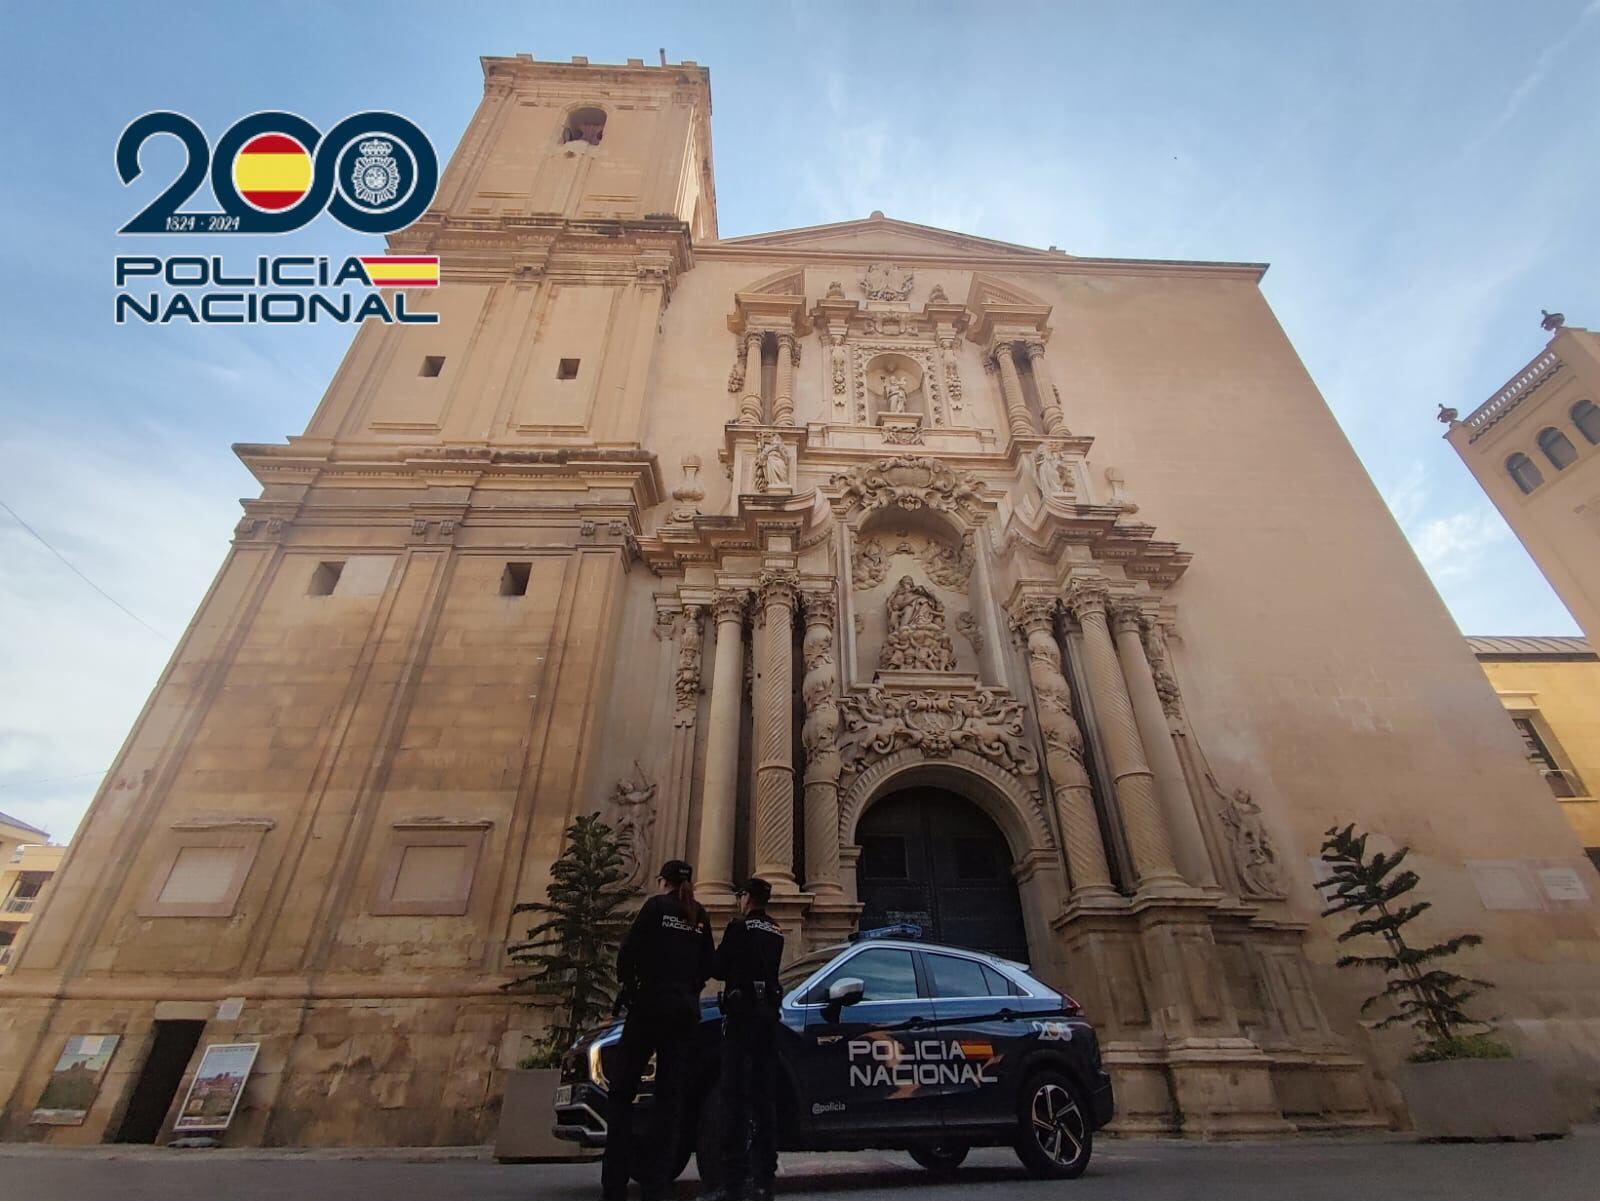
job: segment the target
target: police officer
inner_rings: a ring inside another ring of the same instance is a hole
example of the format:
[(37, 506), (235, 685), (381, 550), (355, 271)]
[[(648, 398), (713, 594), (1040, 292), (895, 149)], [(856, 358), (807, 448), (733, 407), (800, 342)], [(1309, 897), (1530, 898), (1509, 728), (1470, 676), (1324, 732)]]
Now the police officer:
[(778, 975), (784, 947), (784, 932), (765, 912), (772, 890), (767, 881), (753, 876), (734, 894), (740, 898), (740, 915), (729, 922), (717, 952), (715, 974), (725, 982), (722, 1006), (725, 1017), (721, 1065), (721, 1088), (726, 1124), (724, 1134), (724, 1184), (716, 1195), (725, 1201), (744, 1195), (769, 1200), (776, 1171), (775, 1089), (780, 990)]
[(698, 995), (713, 972), (715, 948), (707, 911), (694, 899), (691, 864), (674, 858), (663, 865), (660, 872), (661, 891), (644, 902), (618, 954), (619, 1006), (627, 1009), (619, 1050), (620, 1065), (611, 1082), (608, 1110), (608, 1133), (602, 1164), (602, 1201), (625, 1201), (633, 1154), (633, 1105), (643, 1071), (653, 1053), (656, 1060), (651, 1132), (639, 1165), (644, 1201), (657, 1201), (667, 1195), (674, 1150), (679, 1145), (683, 1091), (699, 1017)]

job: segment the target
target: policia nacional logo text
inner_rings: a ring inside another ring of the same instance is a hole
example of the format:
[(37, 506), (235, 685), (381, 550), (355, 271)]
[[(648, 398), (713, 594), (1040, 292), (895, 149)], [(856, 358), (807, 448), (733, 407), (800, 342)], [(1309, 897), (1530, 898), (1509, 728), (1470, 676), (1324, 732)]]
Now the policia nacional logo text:
[[(425, 212), (438, 187), (438, 161), (430, 141), (416, 125), (394, 113), (375, 111), (349, 116), (324, 134), (304, 119), (287, 112), (257, 112), (238, 121), (217, 140), (214, 150), (197, 124), (180, 113), (161, 111), (144, 114), (125, 129), (115, 151), (118, 175), (125, 186), (141, 176), (140, 150), (149, 139), (169, 135), (183, 145), (187, 161), (176, 179), (118, 232), (129, 235), (280, 234), (300, 229), (324, 211), (356, 232), (382, 235), (406, 228)], [(254, 261), (230, 261), (219, 255), (127, 255), (115, 257), (116, 322), (219, 324), (383, 321), (435, 324), (439, 315), (407, 311), (407, 289), (439, 286), (438, 256), (357, 255), (338, 259), (306, 254), (258, 256)], [(180, 212), (203, 181), (208, 181), (222, 212)]]
[(925, 1086), (994, 1084), (998, 1080), (992, 1071), (995, 1055), (993, 1044), (987, 1041), (935, 1038), (904, 1040), (882, 1037), (851, 1039), (848, 1044), (849, 1084), (853, 1087), (890, 1087), (912, 1089)]

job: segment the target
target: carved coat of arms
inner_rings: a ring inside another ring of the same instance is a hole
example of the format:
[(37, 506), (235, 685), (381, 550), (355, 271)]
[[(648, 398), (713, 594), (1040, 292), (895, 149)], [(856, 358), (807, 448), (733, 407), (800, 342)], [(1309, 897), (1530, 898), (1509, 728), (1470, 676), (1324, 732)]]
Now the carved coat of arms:
[(861, 278), (860, 282), (867, 300), (880, 301), (903, 301), (907, 299), (914, 281), (914, 273), (909, 269), (901, 269), (891, 262), (872, 263)]

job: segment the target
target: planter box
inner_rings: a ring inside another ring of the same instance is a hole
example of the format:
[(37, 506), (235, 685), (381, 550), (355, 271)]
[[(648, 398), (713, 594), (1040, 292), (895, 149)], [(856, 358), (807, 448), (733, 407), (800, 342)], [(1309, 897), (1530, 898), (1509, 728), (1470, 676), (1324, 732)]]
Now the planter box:
[(551, 1132), (554, 1119), (554, 1095), (561, 1074), (558, 1069), (519, 1069), (508, 1072), (493, 1154), (500, 1162), (573, 1161), (595, 1158), (598, 1152), (586, 1150), (575, 1143), (556, 1138)]
[(1532, 1059), (1500, 1059), (1452, 1060), (1418, 1064), (1408, 1063), (1398, 1066), (1394, 1076), (1405, 1098), (1417, 1134), (1424, 1139), (1501, 1139), (1566, 1136), (1571, 1125), (1544, 1069)]

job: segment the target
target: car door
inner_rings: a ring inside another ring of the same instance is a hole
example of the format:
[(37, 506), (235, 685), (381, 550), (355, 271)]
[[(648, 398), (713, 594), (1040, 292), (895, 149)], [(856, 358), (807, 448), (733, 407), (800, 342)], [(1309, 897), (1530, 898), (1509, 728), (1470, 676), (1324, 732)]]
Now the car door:
[(932, 993), (937, 1033), (945, 1065), (941, 1093), (942, 1118), (947, 1129), (990, 1126), (1011, 1121), (1013, 1100), (1018, 1082), (1014, 1077), (1022, 1049), (1032, 1034), (1028, 1011), (1029, 999), (1018, 995), (1022, 990), (1000, 971), (976, 958), (927, 950), (921, 952), (928, 992)]
[[(913, 951), (904, 947), (874, 946), (860, 949), (831, 968), (804, 996), (804, 1090), (819, 1144), (870, 1144), (872, 1131), (938, 1130), (941, 1121), (936, 1092), (924, 1088), (918, 1073), (917, 1040), (932, 1030), (932, 1007), (922, 988)], [(826, 1005), (827, 990), (834, 981), (857, 977), (866, 985), (860, 1002), (835, 1010)]]

